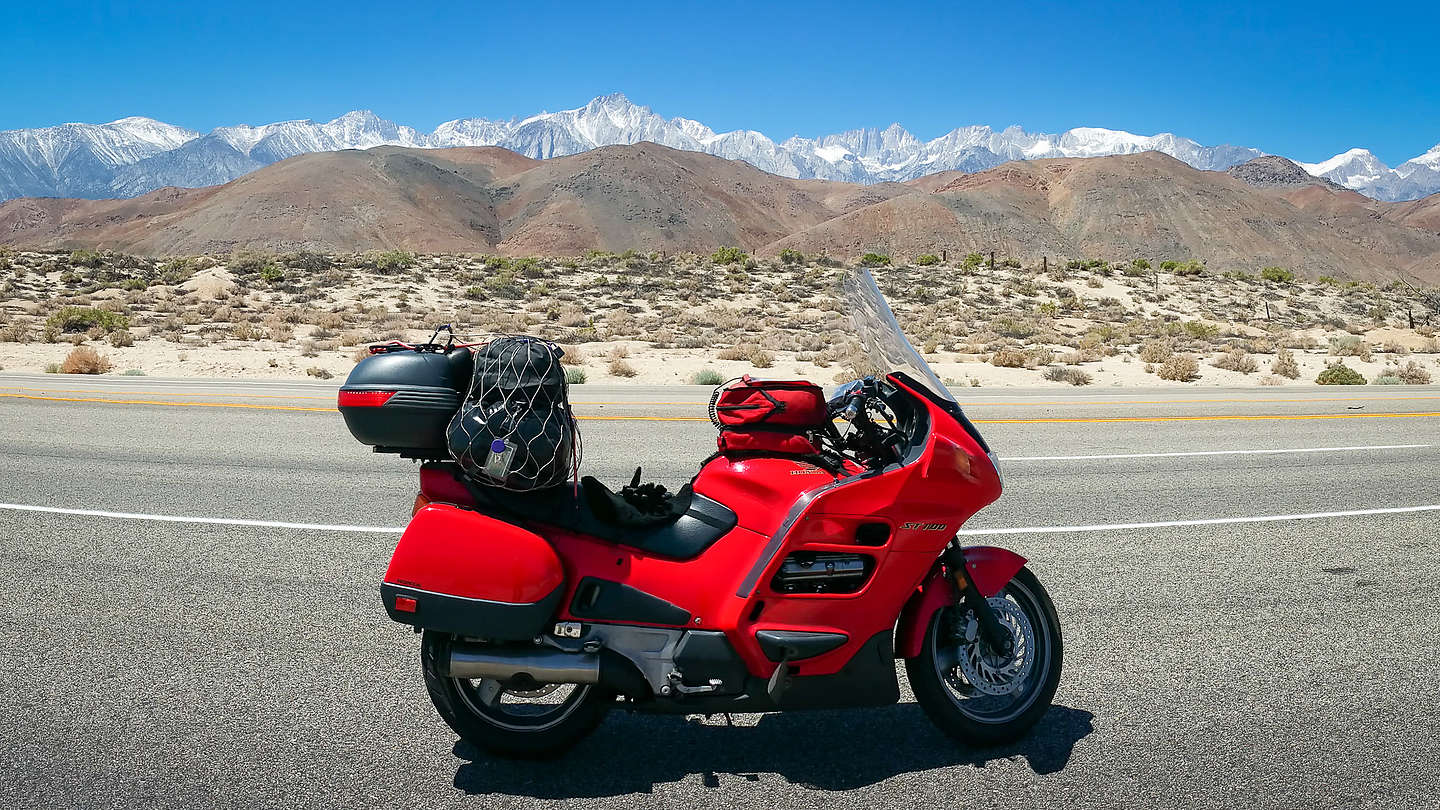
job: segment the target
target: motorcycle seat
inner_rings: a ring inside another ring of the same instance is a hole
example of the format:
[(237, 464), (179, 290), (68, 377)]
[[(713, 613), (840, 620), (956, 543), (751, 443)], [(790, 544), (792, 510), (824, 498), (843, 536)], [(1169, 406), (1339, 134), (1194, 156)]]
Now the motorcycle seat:
[(642, 512), (597, 480), (588, 476), (582, 479), (579, 486), (565, 485), (529, 492), (511, 492), (466, 482), (480, 510), (493, 517), (511, 522), (549, 526), (644, 550), (662, 556), (685, 559), (697, 556), (736, 526), (739, 520), (734, 512), (718, 502), (696, 492), (687, 484), (671, 496), (664, 512)]

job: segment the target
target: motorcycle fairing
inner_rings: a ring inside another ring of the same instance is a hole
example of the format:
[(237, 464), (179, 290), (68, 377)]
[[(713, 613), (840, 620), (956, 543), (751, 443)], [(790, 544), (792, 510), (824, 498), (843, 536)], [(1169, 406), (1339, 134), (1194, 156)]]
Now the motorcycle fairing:
[[(926, 631), (935, 613), (942, 608), (957, 604), (960, 599), (960, 592), (954, 579), (946, 574), (937, 562), (919, 588), (907, 602), (897, 623), (896, 656), (900, 658), (912, 658), (920, 653)], [(987, 598), (997, 595), (1026, 563), (1026, 559), (1003, 548), (984, 546), (971, 546), (963, 550), (971, 578), (980, 594)]]

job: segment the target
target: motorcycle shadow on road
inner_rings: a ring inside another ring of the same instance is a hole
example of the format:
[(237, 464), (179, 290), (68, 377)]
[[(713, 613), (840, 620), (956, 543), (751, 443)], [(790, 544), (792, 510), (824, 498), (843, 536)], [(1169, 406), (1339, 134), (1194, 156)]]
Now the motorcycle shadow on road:
[(527, 762), (496, 759), (461, 741), (453, 752), (467, 762), (459, 767), (453, 784), (459, 789), (474, 795), (516, 795), (547, 799), (615, 796), (651, 792), (654, 787), (700, 773), (705, 786), (714, 788), (738, 780), (756, 782), (765, 774), (776, 774), (791, 783), (823, 790), (845, 790), (864, 787), (904, 773), (967, 765), (981, 769), (993, 761), (1023, 758), (1037, 775), (1056, 773), (1066, 767), (1075, 744), (1094, 730), (1092, 712), (1054, 705), (1025, 738), (1005, 747), (980, 749), (959, 746), (935, 728), (914, 702), (880, 709), (768, 714), (752, 725), (725, 725), (723, 715), (707, 724), (675, 718), (612, 713), (594, 735), (557, 762)]

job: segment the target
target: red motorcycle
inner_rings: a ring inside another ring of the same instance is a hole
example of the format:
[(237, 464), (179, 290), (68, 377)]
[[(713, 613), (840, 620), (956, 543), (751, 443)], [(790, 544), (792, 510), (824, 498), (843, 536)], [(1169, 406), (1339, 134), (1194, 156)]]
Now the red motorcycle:
[(375, 432), (396, 422), (387, 410), (443, 423), (459, 405), (471, 349), (447, 344), (383, 352), (436, 369), (436, 385), (407, 388), (357, 367), (339, 398), (355, 436), (382, 449), (424, 459), (413, 517), (400, 539), (380, 589), (390, 618), (421, 631), (424, 680), (437, 711), (458, 735), (484, 750), (504, 756), (543, 756), (563, 751), (592, 731), (611, 708), (679, 715), (882, 706), (899, 700), (896, 659), (902, 659), (915, 697), (931, 720), (956, 739), (978, 746), (1009, 742), (1026, 732), (1050, 706), (1061, 673), (1062, 639), (1054, 605), (1024, 559), (1002, 548), (961, 545), (955, 531), (970, 517), (1002, 494), (996, 458), (950, 394), (907, 341), (869, 273), (857, 270), (845, 282), (846, 298), (870, 361), (886, 373), (845, 385), (828, 401), (812, 383), (739, 380), (718, 389), (710, 410), (721, 430), (719, 449), (677, 493), (637, 480), (617, 494), (592, 479), (519, 493), (480, 485), (453, 462), (411, 448), (390, 446)]

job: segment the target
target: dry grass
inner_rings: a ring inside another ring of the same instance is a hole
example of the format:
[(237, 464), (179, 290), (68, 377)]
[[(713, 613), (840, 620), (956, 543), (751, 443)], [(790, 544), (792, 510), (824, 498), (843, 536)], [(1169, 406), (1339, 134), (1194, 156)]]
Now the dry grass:
[(1272, 375), (1290, 379), (1297, 379), (1300, 375), (1299, 367), (1292, 353), (1286, 349), (1281, 348), (1277, 352), (1271, 363), (1270, 371)]
[(638, 372), (632, 365), (622, 358), (617, 358), (612, 360), (608, 365), (608, 371), (613, 376), (624, 378), (631, 378), (637, 376)]
[(1244, 374), (1250, 374), (1258, 371), (1258, 364), (1254, 357), (1244, 350), (1236, 348), (1212, 360), (1210, 364), (1215, 367)]

